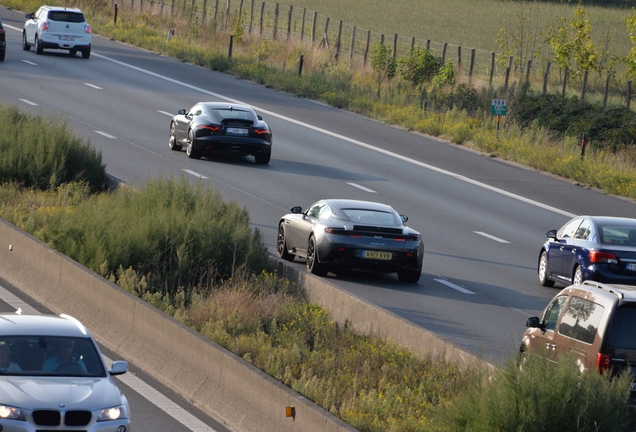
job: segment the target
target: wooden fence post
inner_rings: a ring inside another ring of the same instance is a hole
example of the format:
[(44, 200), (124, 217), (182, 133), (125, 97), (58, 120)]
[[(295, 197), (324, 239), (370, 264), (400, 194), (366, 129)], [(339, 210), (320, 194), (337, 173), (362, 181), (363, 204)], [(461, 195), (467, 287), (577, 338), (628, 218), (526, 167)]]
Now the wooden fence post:
[(330, 19), (328, 16), (326, 19), (324, 34), (328, 39), (328, 30)]
[(313, 12), (312, 26), (311, 31), (311, 42), (313, 46), (313, 44), (315, 40), (315, 32), (317, 20), (317, 12)]
[(430, 51), (430, 45), (431, 41), (432, 40), (428, 39), (426, 45), (426, 49)]
[(351, 63), (353, 55), (355, 43), (356, 30), (356, 26), (354, 25), (352, 29), (351, 44), (350, 43), (349, 59)]
[(230, 10), (230, 6), (231, 0), (227, 0), (226, 6), (225, 19), (225, 29), (229, 28), (228, 27), (229, 15)]
[(509, 56), (508, 63), (508, 65), (506, 69), (505, 79), (504, 86), (504, 90), (505, 92), (508, 88), (510, 75), (513, 63), (513, 56)]
[(583, 83), (582, 88), (581, 99), (582, 101), (585, 99), (587, 83), (588, 79), (588, 71), (586, 70), (584, 70)]
[(370, 43), (371, 31), (369, 30), (368, 29), (367, 34), (366, 43), (364, 53), (363, 65), (366, 66), (367, 62), (368, 55)]
[(342, 32), (343, 20), (339, 20), (338, 37), (337, 35), (336, 46), (335, 60), (337, 61), (339, 58), (339, 56), (341, 48), (341, 38)]
[(300, 38), (301, 42), (302, 42), (304, 38), (305, 26), (306, 13), (307, 7), (303, 8), (302, 20), (301, 29), (301, 33)]
[(489, 88), (492, 87), (492, 83), (494, 74), (495, 62), (495, 52), (491, 52), (491, 63), (489, 81)]
[(415, 41), (416, 39), (413, 35), (411, 42), (411, 47), (410, 45), (411, 50), (414, 49), (415, 45)]
[(603, 102), (603, 108), (606, 108), (607, 104), (608, 95), (609, 91), (610, 79), (611, 76), (608, 72), (606, 79), (604, 95)]
[(263, 25), (265, 5), (265, 1), (261, 3), (261, 8), (259, 22), (259, 34), (262, 38), (263, 32)]
[[(239, 6), (239, 10), (238, 12), (240, 19), (242, 25), (242, 12), (244, 1), (245, 0), (240, 0)], [(193, 0), (193, 4), (194, 4), (194, 0)]]
[(255, 0), (251, 0), (250, 17), (248, 32), (248, 35), (251, 35), (253, 23), (254, 9)]
[(632, 80), (628, 80), (627, 83), (627, 96), (626, 94), (627, 102), (627, 109), (630, 110), (631, 108), (631, 103), (632, 85)]
[(551, 62), (547, 62), (545, 74), (544, 72), (544, 77), (542, 93), (544, 95), (548, 94), (547, 93), (547, 86), (549, 78), (550, 69), (551, 65)]
[(276, 40), (277, 36), (278, 23), (279, 13), (279, 7), (280, 7), (279, 3), (276, 3), (275, 6), (274, 22), (273, 33), (273, 40)]
[(567, 85), (568, 71), (569, 71), (568, 66), (565, 66), (564, 69), (564, 74), (562, 86), (562, 97), (565, 97), (566, 89)]
[(384, 41), (385, 37), (384, 34), (381, 34), (380, 43), (382, 45), (384, 45)]
[(531, 69), (532, 64), (532, 60), (528, 60), (527, 63), (526, 71), (526, 75), (525, 79), (526, 83), (529, 83), (529, 77)]
[[(215, 21), (217, 20), (217, 16), (218, 10), (219, 0), (216, 0), (215, 3), (215, 9), (213, 19)], [(174, 9), (174, 0), (173, 0), (172, 4)]]
[(397, 32), (394, 36), (393, 49), (393, 58), (395, 61), (397, 54), (397, 47), (398, 39), (398, 35)]
[(445, 42), (443, 45), (442, 56), (442, 62), (441, 60), (442, 66), (443, 66), (445, 62), (446, 54), (448, 43)]
[(287, 33), (287, 37), (286, 35), (287, 40), (289, 40), (291, 35), (291, 28), (293, 9), (293, 5), (290, 5), (289, 8), (288, 14)]
[[(202, 20), (203, 21), (201, 21), (203, 25), (206, 21), (207, 4), (207, 0), (203, 0)], [(161, 3), (161, 13), (160, 13), (162, 16), (163, 6), (164, 0), (162, 0)]]
[(457, 66), (459, 71), (461, 71), (462, 65), (462, 59), (461, 46), (458, 46), (458, 61)]
[(473, 48), (471, 50), (471, 57), (469, 69), (469, 81), (472, 81), (472, 77), (474, 69), (475, 58), (476, 54), (476, 50), (477, 49)]

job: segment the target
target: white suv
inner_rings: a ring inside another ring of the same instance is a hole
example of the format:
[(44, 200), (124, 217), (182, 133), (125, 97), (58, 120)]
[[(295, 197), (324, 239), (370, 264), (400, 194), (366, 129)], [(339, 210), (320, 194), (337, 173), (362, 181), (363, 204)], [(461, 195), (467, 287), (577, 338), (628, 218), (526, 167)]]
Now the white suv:
[(67, 50), (74, 56), (79, 50), (84, 58), (90, 58), (92, 38), (90, 25), (86, 21), (83, 12), (76, 8), (71, 8), (51, 6), (41, 6), (36, 13), (26, 14), (27, 20), (24, 25), (22, 47), (27, 51), (34, 45), (36, 54), (42, 54), (44, 49), (54, 49)]

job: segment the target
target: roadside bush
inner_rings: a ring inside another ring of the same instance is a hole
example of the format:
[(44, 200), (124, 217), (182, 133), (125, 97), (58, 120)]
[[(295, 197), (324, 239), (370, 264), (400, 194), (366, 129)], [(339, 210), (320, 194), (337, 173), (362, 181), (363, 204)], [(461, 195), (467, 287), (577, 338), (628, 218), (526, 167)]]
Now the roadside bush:
[(456, 431), (491, 432), (495, 431), (556, 432), (606, 431), (610, 432), (633, 431), (636, 424), (636, 412), (628, 407), (627, 402), (631, 380), (628, 372), (614, 379), (596, 373), (582, 374), (573, 359), (565, 356), (554, 366), (539, 357), (531, 356), (524, 364), (522, 372), (514, 361), (510, 361), (490, 377), (475, 381), (454, 400), (438, 413), (444, 426), (441, 430)]
[(398, 71), (403, 78), (416, 86), (426, 82), (430, 82), (432, 79), (438, 72), (441, 67), (441, 57), (436, 57), (428, 49), (412, 48), (408, 56), (398, 60)]
[(41, 117), (24, 112), (15, 107), (0, 104), (0, 122), (3, 126), (0, 136), (0, 182), (17, 182), (26, 187), (33, 187), (39, 189), (55, 188), (64, 183), (71, 182), (84, 182), (94, 191), (104, 190), (107, 186), (105, 166), (102, 162), (101, 153), (95, 150), (90, 144), (75, 136), (65, 122), (51, 122)]

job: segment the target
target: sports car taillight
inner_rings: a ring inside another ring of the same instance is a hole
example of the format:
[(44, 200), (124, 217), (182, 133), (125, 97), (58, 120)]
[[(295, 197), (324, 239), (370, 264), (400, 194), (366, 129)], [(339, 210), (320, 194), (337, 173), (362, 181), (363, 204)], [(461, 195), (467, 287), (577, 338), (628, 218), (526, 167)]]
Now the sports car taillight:
[(202, 125), (201, 125), (197, 125), (196, 127), (200, 129), (207, 129), (213, 131), (217, 131), (221, 129), (221, 126)]
[(256, 127), (252, 130), (258, 134), (265, 134), (269, 132), (269, 130), (264, 128), (256, 128)]
[(346, 230), (342, 228), (336, 228), (326, 227), (325, 230), (325, 232), (329, 234), (340, 235), (346, 235)]
[(590, 263), (600, 263), (617, 264), (617, 259), (615, 255), (611, 253), (595, 251), (590, 251)]

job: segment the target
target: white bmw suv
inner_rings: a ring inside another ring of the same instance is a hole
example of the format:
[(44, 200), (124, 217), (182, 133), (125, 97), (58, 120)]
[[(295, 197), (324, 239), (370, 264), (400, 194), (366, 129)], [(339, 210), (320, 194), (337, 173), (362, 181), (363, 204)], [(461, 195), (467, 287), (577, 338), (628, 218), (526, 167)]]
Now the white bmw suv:
[(92, 38), (91, 29), (80, 9), (52, 6), (41, 6), (36, 13), (31, 13), (26, 15), (27, 20), (24, 25), (22, 46), (26, 52), (33, 46), (37, 54), (42, 54), (45, 49), (67, 50), (74, 56), (78, 51), (82, 53), (82, 58), (90, 58)]
[(7, 432), (72, 431), (95, 432), (131, 432), (128, 401), (118, 388), (112, 376), (127, 372), (129, 364), (125, 361), (114, 361), (109, 371), (106, 366), (95, 341), (87, 329), (77, 320), (67, 315), (22, 315), (18, 313), (0, 313), (0, 431)]

